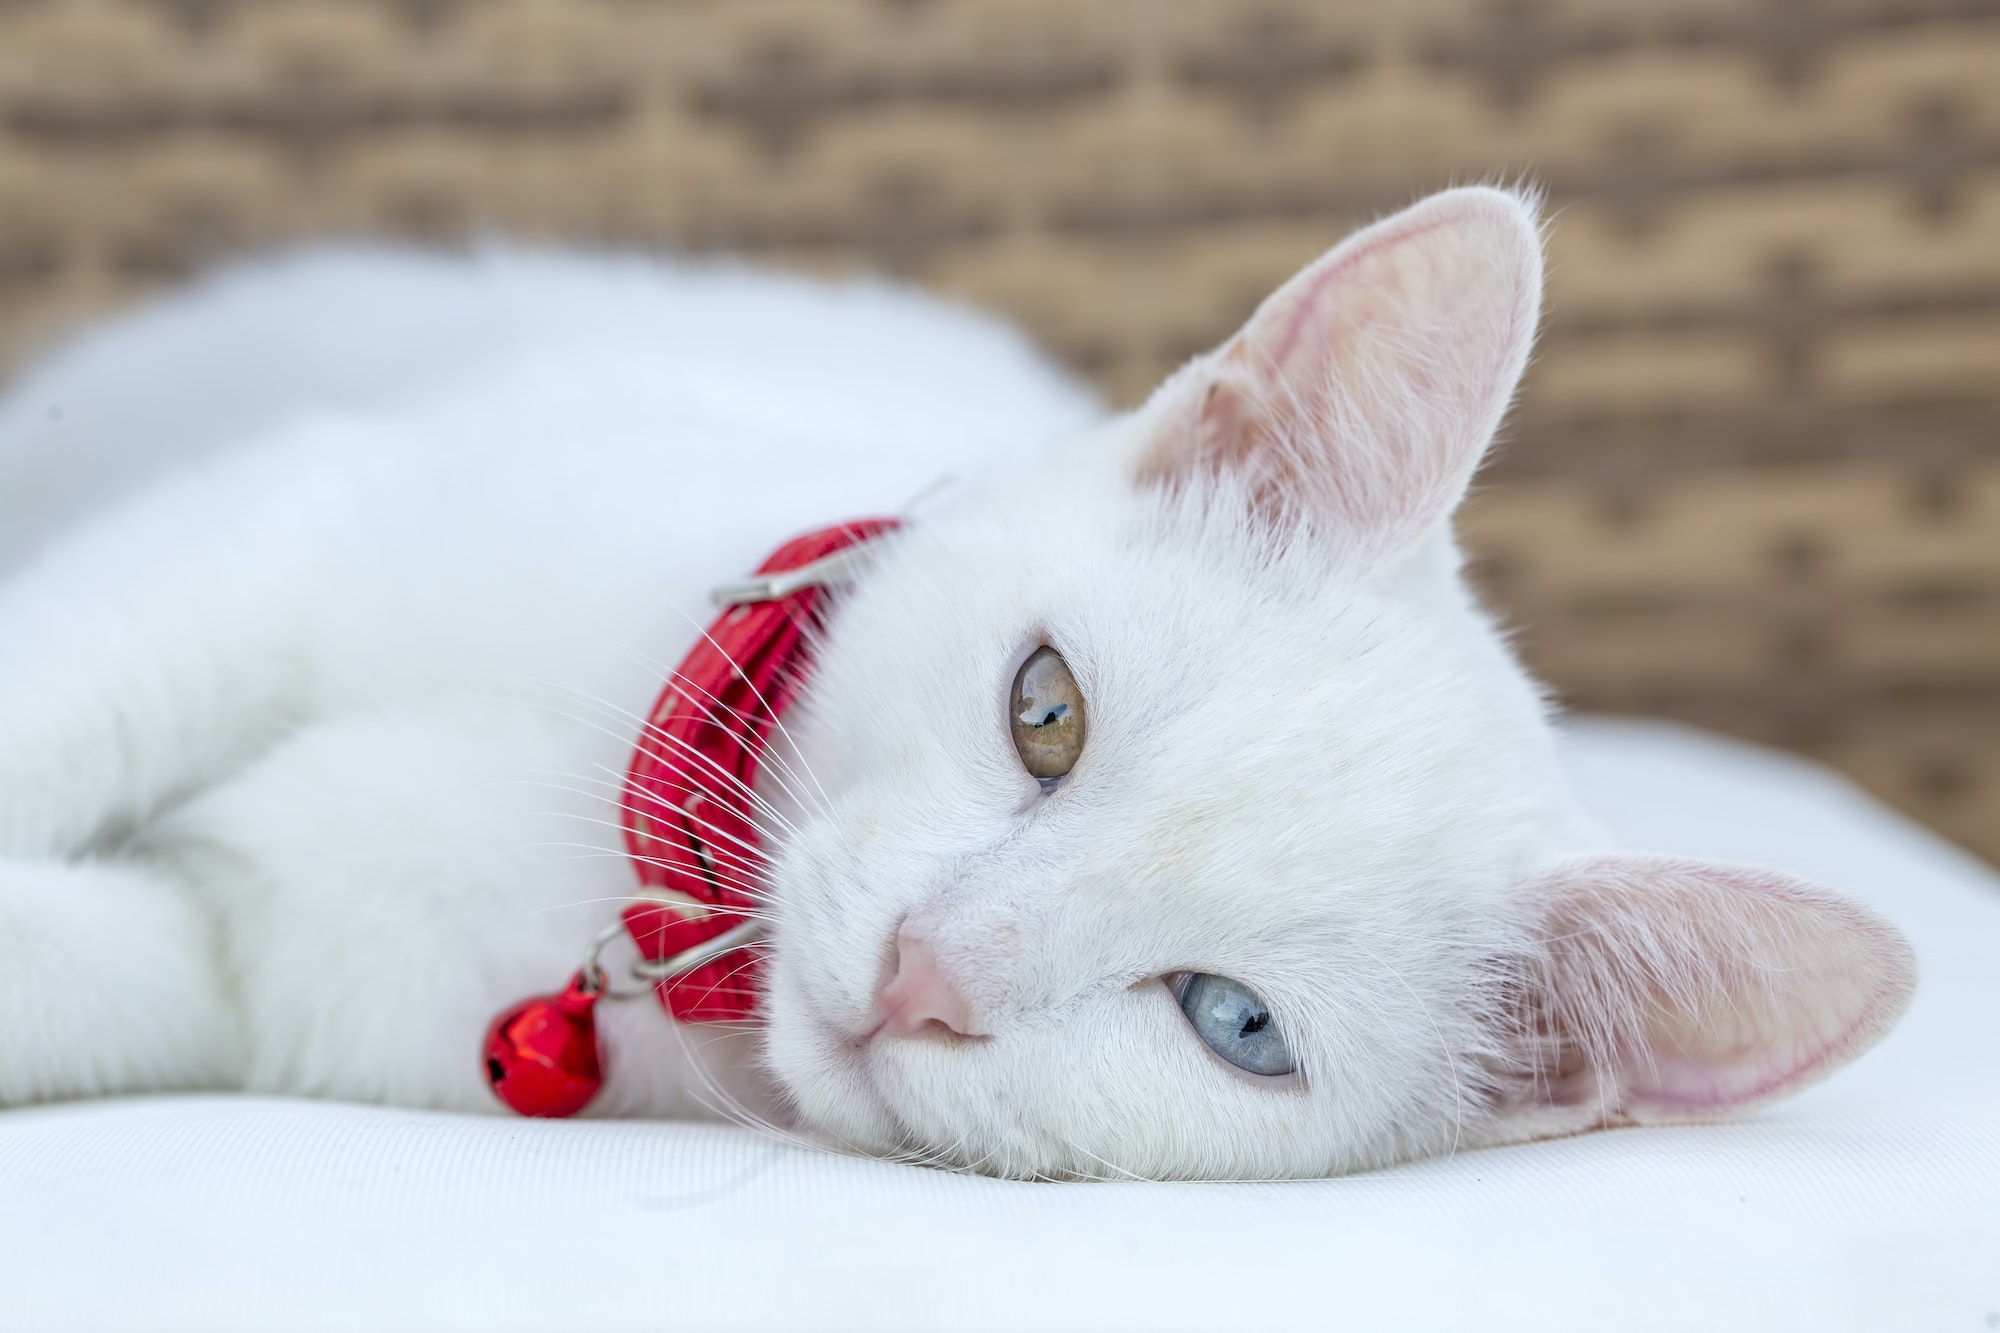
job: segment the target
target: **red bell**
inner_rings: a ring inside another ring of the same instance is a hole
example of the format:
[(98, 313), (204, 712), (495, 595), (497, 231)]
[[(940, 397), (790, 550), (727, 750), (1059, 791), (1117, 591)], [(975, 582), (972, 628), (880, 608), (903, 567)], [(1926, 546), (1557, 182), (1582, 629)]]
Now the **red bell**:
[(490, 1024), (485, 1044), (486, 1073), (495, 1095), (515, 1112), (532, 1117), (566, 1117), (581, 1111), (594, 1097), (604, 1082), (594, 1020), (594, 1008), (602, 989), (587, 989), (583, 972), (578, 972), (561, 993), (531, 998), (506, 1010)]

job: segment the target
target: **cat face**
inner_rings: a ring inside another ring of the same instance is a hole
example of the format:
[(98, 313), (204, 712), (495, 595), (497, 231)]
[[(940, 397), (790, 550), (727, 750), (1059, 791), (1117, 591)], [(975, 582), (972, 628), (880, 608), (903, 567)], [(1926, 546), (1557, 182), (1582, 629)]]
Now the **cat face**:
[[(1613, 901), (1622, 913), (1663, 880), (1620, 896), (1561, 857), (1585, 836), (1560, 779), (1538, 695), (1463, 591), (1447, 523), (1508, 402), (1528, 353), (1540, 292), (1540, 248), (1530, 201), (1489, 189), (1440, 195), (1338, 247), (1268, 300), (1238, 336), (1172, 378), (1144, 409), (905, 530), (841, 607), (796, 720), (791, 829), (776, 835), (766, 1060), (806, 1123), (855, 1148), (1018, 1176), (1262, 1177), (1328, 1174), (1475, 1143), (1646, 1116), (1627, 1069), (1657, 1068), (1658, 1024), (1636, 996), (1664, 978), (1757, 1024), (1758, 1002), (1698, 958), (1654, 957), (1655, 974), (1621, 989), (1598, 981), (1641, 974), (1630, 950), (1566, 974), (1549, 926)], [(1863, 947), (1816, 946), (1787, 967), (1841, 975), (1802, 1006), (1774, 996), (1753, 1036), (1784, 1052), (1751, 1062), (1703, 1048), (1699, 1020), (1676, 1027), (1697, 1112), (1731, 1107), (1800, 1073), (1800, 1049), (1823, 1054), (1899, 1004), (1893, 954), (1867, 920)], [(1657, 944), (1690, 901), (1665, 890), (1644, 937)], [(1799, 935), (1790, 919), (1757, 937), (1774, 950)], [(1756, 953), (1729, 932), (1709, 956)], [(1862, 1001), (1821, 1003), (1843, 985)]]

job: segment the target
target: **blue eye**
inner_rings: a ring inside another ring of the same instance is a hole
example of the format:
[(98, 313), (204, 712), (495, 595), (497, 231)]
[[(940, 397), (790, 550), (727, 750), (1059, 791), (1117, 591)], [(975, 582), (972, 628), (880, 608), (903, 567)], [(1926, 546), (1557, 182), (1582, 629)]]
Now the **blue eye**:
[(1178, 988), (1178, 1000), (1194, 1031), (1207, 1046), (1225, 1061), (1252, 1074), (1276, 1076), (1294, 1072), (1295, 1062), (1266, 1005), (1249, 989), (1230, 979), (1215, 974), (1185, 974)]

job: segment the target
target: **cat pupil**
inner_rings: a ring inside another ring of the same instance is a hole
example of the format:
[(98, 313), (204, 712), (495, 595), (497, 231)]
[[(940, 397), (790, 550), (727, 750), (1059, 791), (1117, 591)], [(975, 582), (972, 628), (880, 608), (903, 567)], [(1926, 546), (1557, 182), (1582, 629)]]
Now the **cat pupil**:
[(1037, 725), (1046, 726), (1061, 719), (1067, 713), (1067, 705), (1060, 704), (1047, 711)]
[(1257, 1012), (1247, 1018), (1240, 1029), (1239, 1035), (1248, 1036), (1261, 1031), (1267, 1024), (1269, 1020), (1269, 1012)]

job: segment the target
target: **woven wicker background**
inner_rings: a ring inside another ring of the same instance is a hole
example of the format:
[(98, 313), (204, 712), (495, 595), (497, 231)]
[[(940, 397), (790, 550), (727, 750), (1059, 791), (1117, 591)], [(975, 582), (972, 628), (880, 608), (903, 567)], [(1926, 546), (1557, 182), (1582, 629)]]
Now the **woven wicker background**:
[(385, 234), (446, 239), (489, 228), (534, 237), (731, 249), (818, 268), (885, 267), (1011, 313), (1123, 401), (1229, 331), (1267, 289), (1358, 221), (1450, 181), (1532, 173), (1560, 208), (1546, 345), (1509, 438), (1465, 524), (1494, 597), (1522, 626), (1526, 652), (1573, 704), (1672, 716), (1811, 753), (1988, 856), (2000, 858), (2000, 0), (1342, 0), (238, 0), (0, 0), (0, 364), (74, 323), (228, 251), (311, 234)]

